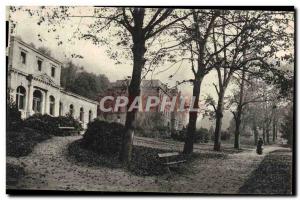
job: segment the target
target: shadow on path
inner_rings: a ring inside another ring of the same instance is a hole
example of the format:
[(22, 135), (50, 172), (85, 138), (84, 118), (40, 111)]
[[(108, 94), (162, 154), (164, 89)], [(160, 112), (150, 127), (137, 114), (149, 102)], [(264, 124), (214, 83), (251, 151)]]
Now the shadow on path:
[(286, 195), (292, 195), (292, 153), (290, 149), (280, 149), (272, 152), (265, 156), (265, 157), (256, 170), (252, 172), (249, 178), (239, 190), (239, 193), (244, 194), (265, 194), (269, 195), (273, 194)]

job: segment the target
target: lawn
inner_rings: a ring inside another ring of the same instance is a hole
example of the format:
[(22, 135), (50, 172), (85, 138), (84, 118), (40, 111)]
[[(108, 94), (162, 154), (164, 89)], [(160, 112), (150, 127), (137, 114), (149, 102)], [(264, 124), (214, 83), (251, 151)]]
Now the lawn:
[(6, 148), (7, 156), (18, 157), (25, 156), (32, 152), (35, 145), (38, 143), (48, 139), (52, 137), (51, 136), (40, 131), (24, 127), (22, 130), (16, 131), (7, 131), (6, 144)]
[(21, 177), (25, 175), (25, 171), (23, 167), (16, 165), (8, 163), (7, 162), (6, 169), (6, 183), (8, 186), (11, 185), (15, 185)]
[[(170, 152), (170, 150), (135, 145), (133, 148), (132, 162), (129, 171), (135, 175), (142, 176), (154, 176), (167, 174), (168, 172), (158, 159), (158, 153)], [(89, 166), (103, 166), (111, 168), (121, 168), (121, 164), (118, 160), (118, 154), (107, 156), (103, 154), (96, 153), (90, 150), (84, 148), (81, 140), (77, 140), (70, 144), (68, 148), (68, 154), (70, 158), (78, 164)], [(206, 153), (195, 153), (189, 156), (181, 155), (180, 154), (179, 159), (184, 159), (188, 161), (185, 163), (171, 168), (172, 173), (181, 174), (188, 170), (193, 162), (193, 161), (201, 159), (225, 159), (227, 154), (219, 153)]]

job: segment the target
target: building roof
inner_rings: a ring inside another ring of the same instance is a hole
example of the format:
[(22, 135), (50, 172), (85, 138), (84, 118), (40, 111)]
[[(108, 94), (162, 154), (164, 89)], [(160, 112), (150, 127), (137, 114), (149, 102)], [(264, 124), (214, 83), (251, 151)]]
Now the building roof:
[(67, 91), (61, 88), (60, 92), (61, 90), (61, 92), (70, 96), (77, 97), (75, 98), (81, 99), (87, 101), (91, 103), (97, 104), (98, 106), (98, 102), (82, 96), (69, 91)]
[(54, 62), (59, 65), (63, 65), (61, 64), (63, 63), (54, 58), (41, 52), (37, 49), (30, 45), (26, 43), (20, 39), (16, 37), (12, 36), (11, 39), (12, 40), (16, 41), (20, 43), (26, 47), (37, 53), (50, 60)]

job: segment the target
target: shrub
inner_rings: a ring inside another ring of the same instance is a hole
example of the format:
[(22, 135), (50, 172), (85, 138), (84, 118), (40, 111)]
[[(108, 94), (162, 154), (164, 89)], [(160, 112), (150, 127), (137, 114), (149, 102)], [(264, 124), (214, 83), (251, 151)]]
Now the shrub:
[[(226, 141), (224, 140), (230, 140), (231, 136), (229, 132), (227, 131), (221, 131), (221, 140), (222, 140)], [(214, 133), (214, 131), (211, 135), (211, 139), (213, 142), (215, 137)]]
[(221, 140), (229, 140), (231, 135), (230, 134), (229, 132), (225, 131), (221, 131)]
[(25, 156), (32, 152), (32, 151), (34, 147), (37, 143), (45, 140), (50, 138), (50, 136), (36, 130), (31, 129), (27, 128), (23, 128), (22, 131), (8, 131), (7, 134), (6, 143), (6, 147), (7, 155), (9, 156), (18, 157)]
[(166, 138), (170, 137), (170, 129), (168, 127), (164, 126), (159, 126), (149, 129), (141, 127), (136, 127), (135, 131), (135, 135), (143, 137), (154, 138)]
[(95, 152), (107, 154), (111, 155), (119, 152), (122, 140), (122, 135), (125, 129), (123, 124), (118, 123), (114, 122), (110, 123), (109, 122), (96, 119), (88, 124), (88, 127), (83, 137), (83, 145), (87, 148)]
[(21, 112), (18, 109), (15, 103), (11, 101), (8, 100), (7, 103), (7, 120), (6, 118), (7, 126), (7, 130), (13, 131), (20, 130), (22, 126)]
[(209, 139), (209, 133), (208, 129), (204, 128), (201, 128), (197, 130), (195, 135), (196, 139), (196, 141), (203, 143), (208, 143)]
[(43, 115), (39, 114), (35, 114), (24, 121), (24, 126), (27, 127), (35, 129), (40, 131), (47, 135), (63, 136), (64, 135), (64, 131), (60, 129), (59, 130), (59, 126), (70, 126), (75, 128), (75, 131), (81, 131), (82, 127), (80, 123), (72, 117), (70, 116), (65, 116), (53, 117), (47, 114)]
[(176, 130), (172, 131), (171, 135), (171, 139), (172, 137), (175, 141), (176, 140), (184, 142), (185, 140), (185, 132), (186, 130), (184, 129), (182, 130)]
[(49, 126), (49, 120), (48, 116), (44, 116), (40, 114), (35, 114), (24, 120), (24, 126), (30, 128), (34, 129), (41, 132), (46, 135), (51, 135), (53, 132), (53, 130), (52, 130), (54, 127)]
[(170, 128), (166, 126), (159, 126), (155, 128), (158, 134), (157, 133), (158, 137), (163, 138), (170, 137)]
[[(203, 143), (207, 143), (209, 139), (209, 135), (208, 130), (204, 128), (199, 128), (201, 129), (196, 130), (194, 136), (194, 143), (202, 142)], [(186, 138), (186, 134), (187, 130), (185, 129), (178, 131), (173, 131), (171, 135), (171, 137), (175, 140), (176, 140), (184, 142)]]

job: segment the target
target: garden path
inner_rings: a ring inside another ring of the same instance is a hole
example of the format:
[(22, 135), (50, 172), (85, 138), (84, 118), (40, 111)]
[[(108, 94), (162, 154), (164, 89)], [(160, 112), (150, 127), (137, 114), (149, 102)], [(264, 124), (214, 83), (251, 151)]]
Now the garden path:
[[(134, 175), (122, 169), (112, 169), (105, 167), (85, 166), (77, 165), (67, 158), (67, 146), (72, 142), (81, 138), (81, 136), (71, 136), (67, 137), (54, 137), (37, 145), (32, 153), (25, 157), (18, 158), (8, 157), (6, 162), (23, 166), (26, 172), (25, 176), (21, 178), (17, 185), (8, 187), (8, 189), (63, 190), (115, 191), (156, 192), (189, 192), (193, 193), (197, 192), (204, 193), (237, 193), (239, 189), (247, 179), (252, 171), (256, 169), (266, 153), (282, 148), (278, 146), (269, 146), (264, 149), (264, 155), (259, 156), (255, 153), (255, 149), (248, 149), (240, 153), (236, 153), (228, 154), (228, 158), (224, 159), (200, 159), (193, 162), (190, 172), (169, 177), (167, 175), (158, 177), (154, 176), (143, 177)], [(153, 139), (137, 137), (134, 144), (139, 145), (164, 148), (171, 148), (175, 150), (182, 148), (182, 143), (176, 143), (171, 144), (163, 141), (157, 141)], [(210, 151), (210, 145), (195, 145), (195, 151)]]

